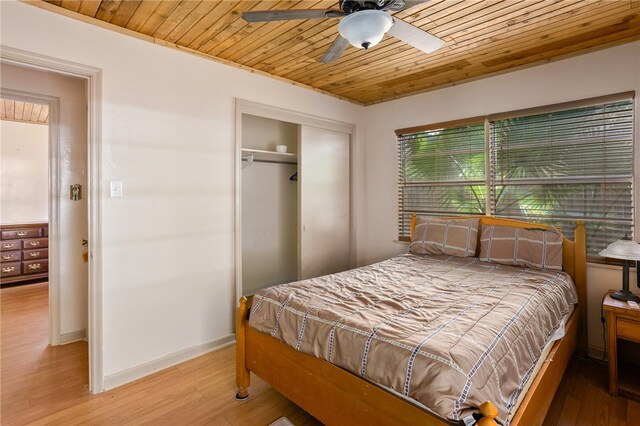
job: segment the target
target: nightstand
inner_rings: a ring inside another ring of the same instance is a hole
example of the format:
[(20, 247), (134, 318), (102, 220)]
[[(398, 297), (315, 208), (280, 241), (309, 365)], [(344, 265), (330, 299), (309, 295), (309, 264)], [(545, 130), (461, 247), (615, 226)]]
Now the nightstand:
[(618, 361), (617, 340), (622, 339), (640, 343), (640, 310), (633, 309), (625, 302), (614, 299), (607, 295), (604, 300), (603, 305), (603, 309), (607, 317), (608, 339), (609, 367), (609, 393), (616, 396), (619, 392), (628, 396), (635, 398), (640, 398), (640, 388), (637, 383), (629, 383), (629, 379), (637, 379), (640, 375), (636, 369), (619, 377), (618, 370)]

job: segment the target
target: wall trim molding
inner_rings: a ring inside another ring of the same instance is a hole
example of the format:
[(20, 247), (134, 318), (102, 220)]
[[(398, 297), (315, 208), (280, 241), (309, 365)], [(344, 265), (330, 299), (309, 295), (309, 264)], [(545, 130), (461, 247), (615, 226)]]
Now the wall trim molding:
[(71, 332), (62, 334), (59, 337), (59, 343), (60, 345), (86, 340), (86, 329), (83, 329)]
[(105, 390), (112, 389), (162, 370), (231, 345), (235, 343), (235, 334), (230, 334), (209, 342), (181, 350), (142, 364), (105, 377), (103, 382)]
[[(589, 345), (587, 350), (587, 354), (590, 358), (598, 360), (602, 360), (605, 354), (604, 347), (600, 346), (593, 345)], [(608, 355), (607, 358), (608, 360)]]
[(88, 326), (87, 333), (89, 352), (89, 388), (92, 393), (97, 393), (103, 391), (103, 351), (102, 296), (102, 253), (100, 249), (101, 239), (101, 211), (100, 206), (101, 192), (100, 188), (101, 176), (101, 160), (102, 70), (98, 68), (11, 47), (0, 44), (0, 61), (24, 67), (52, 72), (85, 79), (87, 83), (88, 122), (87, 141), (87, 154), (88, 178), (86, 195), (88, 207), (89, 268), (88, 301)]

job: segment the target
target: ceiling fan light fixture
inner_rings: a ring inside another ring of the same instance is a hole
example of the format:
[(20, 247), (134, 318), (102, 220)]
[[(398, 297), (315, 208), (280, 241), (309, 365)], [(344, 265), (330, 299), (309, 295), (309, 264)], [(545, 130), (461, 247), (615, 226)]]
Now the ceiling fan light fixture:
[(393, 24), (393, 20), (389, 14), (380, 10), (362, 10), (351, 14), (343, 18), (338, 25), (338, 30), (341, 36), (348, 40), (354, 47), (367, 49), (376, 45), (381, 41), (385, 33), (390, 29)]

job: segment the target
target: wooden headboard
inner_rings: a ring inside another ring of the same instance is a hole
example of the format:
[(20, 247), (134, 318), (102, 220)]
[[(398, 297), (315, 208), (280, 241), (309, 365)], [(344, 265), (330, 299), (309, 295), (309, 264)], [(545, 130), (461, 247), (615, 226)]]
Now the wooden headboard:
[[(578, 302), (580, 309), (580, 326), (578, 347), (582, 352), (586, 353), (587, 343), (587, 298), (586, 275), (586, 233), (583, 221), (577, 221), (574, 233), (574, 242), (563, 237), (563, 269), (572, 279), (576, 287), (578, 298)], [(479, 218), (479, 224), (478, 241), (476, 253), (478, 257), (481, 245), (480, 242), (482, 225), (493, 225), (533, 229), (547, 229), (552, 226), (547, 225), (488, 216), (457, 216), (450, 219)], [(410, 224), (410, 234), (412, 238), (417, 221), (417, 216), (414, 212)]]

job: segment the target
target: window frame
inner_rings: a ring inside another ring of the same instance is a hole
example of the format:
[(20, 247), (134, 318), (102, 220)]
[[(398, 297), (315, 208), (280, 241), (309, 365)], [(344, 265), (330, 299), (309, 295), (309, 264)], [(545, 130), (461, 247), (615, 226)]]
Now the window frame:
[[(638, 116), (636, 112), (637, 102), (635, 91), (628, 91), (614, 94), (536, 107), (490, 114), (411, 127), (396, 130), (396, 144), (399, 151), (400, 138), (406, 135), (451, 127), (470, 125), (484, 122), (485, 168), (486, 204), (484, 213), (488, 216), (502, 217), (493, 215), (494, 201), (492, 194), (492, 159), (495, 154), (492, 149), (491, 128), (495, 121), (540, 114), (549, 113), (629, 100), (633, 103), (632, 132), (632, 172), (631, 185), (632, 215), (631, 238), (635, 240), (638, 235), (639, 218), (640, 214), (638, 205), (640, 186), (636, 181), (640, 173), (640, 148), (638, 144), (640, 139), (637, 133), (640, 126), (638, 122)], [(397, 182), (397, 233), (399, 241), (409, 241), (410, 237), (402, 234), (401, 216), (406, 213), (402, 208), (400, 196), (403, 192), (400, 177), (403, 172), (401, 159), (397, 158), (397, 171), (398, 175)], [(596, 256), (589, 256), (589, 261), (603, 262), (603, 258)]]

